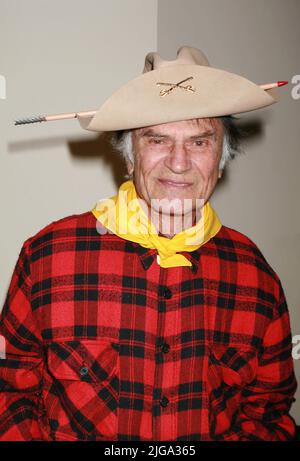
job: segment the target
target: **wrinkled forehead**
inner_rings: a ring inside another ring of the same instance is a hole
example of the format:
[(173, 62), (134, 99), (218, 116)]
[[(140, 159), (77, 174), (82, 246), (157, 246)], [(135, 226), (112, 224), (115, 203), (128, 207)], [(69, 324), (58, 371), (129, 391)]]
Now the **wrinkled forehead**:
[(197, 118), (193, 119), (166, 123), (139, 128), (134, 129), (133, 132), (137, 137), (141, 136), (146, 132), (150, 131), (164, 133), (181, 131), (185, 130), (191, 132), (203, 132), (214, 131), (221, 134), (223, 131), (223, 125), (222, 121), (218, 118)]

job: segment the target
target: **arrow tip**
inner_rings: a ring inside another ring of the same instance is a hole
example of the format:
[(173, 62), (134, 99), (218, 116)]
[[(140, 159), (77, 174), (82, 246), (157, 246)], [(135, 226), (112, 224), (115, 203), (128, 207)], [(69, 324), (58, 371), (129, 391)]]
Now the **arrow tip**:
[(290, 82), (287, 81), (278, 81), (277, 83), (279, 88), (280, 87), (286, 85)]

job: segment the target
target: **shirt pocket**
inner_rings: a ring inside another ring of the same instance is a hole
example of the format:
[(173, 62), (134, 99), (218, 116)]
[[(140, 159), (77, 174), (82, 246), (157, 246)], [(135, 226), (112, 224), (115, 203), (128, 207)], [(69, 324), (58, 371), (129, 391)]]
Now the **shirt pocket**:
[(214, 344), (209, 346), (208, 369), (208, 374), (207, 379), (209, 398), (209, 422), (211, 435), (213, 439), (230, 439), (233, 433), (238, 434), (239, 430), (238, 422), (238, 418), (241, 401), (241, 394), (243, 389), (255, 379), (258, 365), (257, 349), (251, 346), (231, 346), (220, 344)]
[(56, 431), (60, 433), (72, 434), (74, 431), (79, 434), (79, 438), (90, 437), (100, 439), (114, 439), (117, 432), (117, 423), (119, 399), (119, 344), (108, 339), (86, 340), (56, 342), (49, 345), (47, 351), (47, 360), (48, 372), (51, 376), (53, 382), (48, 395), (48, 419), (56, 422)]

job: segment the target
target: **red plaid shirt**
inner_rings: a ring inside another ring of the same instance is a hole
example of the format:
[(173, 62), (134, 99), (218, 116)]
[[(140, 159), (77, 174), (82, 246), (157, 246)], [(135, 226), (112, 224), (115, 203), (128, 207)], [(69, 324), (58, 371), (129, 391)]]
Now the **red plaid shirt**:
[(292, 345), (288, 310), (280, 280), (253, 242), (243, 234), (224, 226), (214, 238), (194, 252), (185, 254), (192, 263), (192, 267), (161, 268), (156, 262), (156, 250), (147, 249), (111, 234), (100, 235), (96, 228), (96, 219), (90, 211), (64, 218), (52, 223), (24, 242), (12, 278), (1, 317), (0, 333), (6, 340), (6, 358), (0, 360), (0, 440), (177, 440), (290, 440), (294, 437), (295, 424), (289, 413), (297, 385), (295, 378), (291, 353)]

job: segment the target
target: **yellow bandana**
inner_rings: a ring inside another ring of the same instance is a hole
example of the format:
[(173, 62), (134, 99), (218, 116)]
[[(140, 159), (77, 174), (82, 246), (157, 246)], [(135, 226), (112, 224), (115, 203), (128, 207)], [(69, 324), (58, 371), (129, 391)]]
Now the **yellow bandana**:
[(103, 201), (99, 201), (91, 211), (102, 225), (116, 235), (127, 240), (138, 243), (145, 248), (156, 248), (159, 255), (159, 263), (161, 267), (192, 266), (191, 262), (183, 255), (176, 253), (186, 251), (191, 252), (203, 245), (218, 233), (222, 225), (216, 213), (207, 201), (201, 211), (201, 217), (197, 224), (185, 230), (180, 232), (170, 239), (159, 235), (155, 227), (142, 207), (136, 193), (135, 187), (132, 181), (125, 181), (120, 187), (117, 195)]

